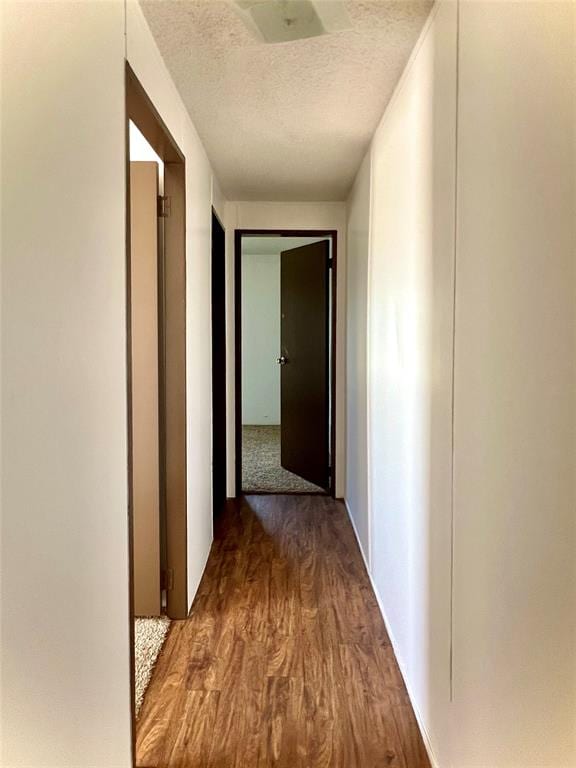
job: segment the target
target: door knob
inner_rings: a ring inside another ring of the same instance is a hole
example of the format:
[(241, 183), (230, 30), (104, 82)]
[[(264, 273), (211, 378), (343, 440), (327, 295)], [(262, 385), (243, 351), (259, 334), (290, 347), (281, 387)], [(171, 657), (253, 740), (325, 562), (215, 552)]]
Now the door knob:
[(285, 365), (288, 361), (286, 357), (284, 356), (279, 356), (281, 357), (277, 358), (277, 363), (280, 365)]

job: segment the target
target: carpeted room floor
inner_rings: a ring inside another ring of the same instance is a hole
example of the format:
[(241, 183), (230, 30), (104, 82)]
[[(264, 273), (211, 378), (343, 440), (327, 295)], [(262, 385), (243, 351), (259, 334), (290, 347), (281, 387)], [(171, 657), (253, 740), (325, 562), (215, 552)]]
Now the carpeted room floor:
[(135, 657), (135, 700), (136, 718), (138, 716), (152, 673), (170, 626), (170, 619), (166, 617), (135, 618), (134, 635)]
[(284, 469), (280, 462), (280, 426), (274, 425), (260, 426), (244, 425), (242, 429), (242, 489), (246, 492), (250, 491), (280, 493), (290, 492), (311, 493), (325, 492), (323, 489)]

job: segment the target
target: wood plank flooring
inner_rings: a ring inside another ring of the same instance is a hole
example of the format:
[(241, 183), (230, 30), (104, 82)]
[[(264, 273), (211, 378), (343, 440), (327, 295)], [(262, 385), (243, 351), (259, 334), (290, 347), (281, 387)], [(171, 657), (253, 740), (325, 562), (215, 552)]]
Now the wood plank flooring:
[(322, 496), (252, 496), (229, 504), (219, 523), (210, 557), (188, 620), (174, 622), (152, 678), (137, 725), (137, 767), (142, 768), (362, 768), (429, 768), (429, 763), (346, 511), (341, 503)]

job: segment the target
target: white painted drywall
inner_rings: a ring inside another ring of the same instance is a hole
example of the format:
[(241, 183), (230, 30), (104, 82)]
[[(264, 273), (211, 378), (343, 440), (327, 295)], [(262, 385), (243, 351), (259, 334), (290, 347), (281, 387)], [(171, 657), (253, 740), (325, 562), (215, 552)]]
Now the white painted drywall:
[(228, 378), (227, 384), (228, 400), (228, 494), (233, 497), (235, 490), (235, 431), (234, 420), (235, 406), (234, 383), (234, 340), (235, 336), (234, 305), (234, 229), (257, 229), (336, 230), (338, 235), (337, 253), (338, 267), (338, 284), (336, 302), (337, 324), (336, 359), (336, 496), (344, 496), (345, 480), (345, 385), (346, 375), (345, 359), (346, 307), (346, 203), (322, 203), (228, 202), (226, 206), (227, 250), (227, 337), (228, 358), (227, 362)]
[(188, 512), (189, 600), (194, 596), (212, 539), (211, 475), (210, 228), (213, 176), (199, 139), (173, 85), (136, 1), (127, 2), (128, 26), (122, 0), (45, 3), (1, 2), (2, 42), (2, 538), (1, 763), (8, 768), (89, 768), (127, 768), (131, 763), (128, 575), (125, 238), (125, 54), (187, 159), (188, 452)]
[(570, 2), (491, 3), (463, 2), (460, 9), (457, 291), (456, 296), (454, 662), (455, 766), (507, 768), (573, 768), (576, 764), (576, 615), (575, 410), (576, 387), (575, 364), (575, 153), (574, 4)]
[(2, 643), (2, 735), (0, 765), (7, 767), (126, 768), (131, 764), (128, 587), (125, 240), (124, 11), (122, 2), (7, 2), (0, 3), (2, 35), (2, 295)]
[(456, 54), (457, 8), (454, 2), (441, 2), (372, 142), (372, 181), (369, 307), (369, 431), (371, 522), (371, 568), (397, 654), (419, 717), (437, 759), (446, 766), (447, 707), (449, 702), (451, 505), (452, 301), (453, 286), (456, 129)]
[[(435, 763), (442, 768), (569, 768), (576, 766), (576, 536), (574, 466), (576, 442), (575, 300), (576, 188), (576, 11), (573, 2), (496, 3), (467, 0), (460, 4), (459, 47), (457, 6), (448, 0), (438, 6), (372, 142), (371, 153), (368, 385), (370, 547), (372, 576), (410, 694)], [(355, 189), (349, 203), (349, 229), (367, 206)]]
[(241, 276), (242, 298), (242, 423), (250, 425), (280, 425), (280, 367), (277, 362), (280, 350), (280, 253), (264, 255), (243, 253)]
[(371, 156), (368, 152), (360, 168), (347, 204), (348, 211), (347, 228), (347, 269), (346, 398), (346, 501), (364, 551), (369, 556), (368, 472), (367, 391), (367, 357), (368, 283)]
[(191, 604), (203, 571), (212, 539), (211, 475), (212, 471), (211, 448), (212, 441), (211, 390), (211, 338), (207, 331), (211, 326), (211, 209), (213, 194), (217, 205), (222, 210), (222, 203), (205, 152), (157, 48), (137, 0), (129, 0), (127, 4), (127, 49), (128, 61), (184, 155), (186, 159), (187, 326), (187, 446), (188, 490), (188, 597)]

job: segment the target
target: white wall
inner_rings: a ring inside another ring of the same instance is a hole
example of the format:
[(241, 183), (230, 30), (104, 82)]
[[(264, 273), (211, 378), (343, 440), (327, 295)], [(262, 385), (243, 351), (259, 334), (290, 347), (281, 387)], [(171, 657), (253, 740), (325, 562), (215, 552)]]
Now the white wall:
[(281, 420), (280, 407), (280, 366), (276, 363), (280, 352), (280, 257), (279, 253), (266, 255), (242, 253), (242, 423), (250, 425), (279, 425)]
[(374, 138), (372, 146), (372, 208), (369, 301), (370, 305), (368, 378), (371, 523), (371, 567), (397, 655), (417, 711), (437, 759), (445, 761), (446, 719), (450, 688), (451, 430), (452, 376), (452, 300), (453, 288), (456, 127), (456, 3), (447, 2), (440, 4)]
[[(437, 6), (371, 145), (371, 202), (361, 198), (367, 184), (363, 167), (348, 205), (350, 230), (371, 207), (368, 324), (369, 551), (372, 576), (409, 691), (435, 763), (442, 768), (571, 768), (576, 765), (576, 652), (575, 387), (576, 101), (575, 5), (569, 2), (496, 3), (465, 0), (459, 7), (447, 0)], [(356, 312), (361, 303), (351, 286), (349, 298)], [(362, 279), (361, 267), (351, 266), (351, 281)]]
[(130, 695), (129, 690), (125, 258), (124, 4), (111, 2), (1, 2), (2, 37), (2, 430), (2, 708), (3, 734), (0, 750), (0, 764), (9, 768), (42, 766), (124, 768), (130, 765)]
[(456, 723), (454, 765), (467, 767), (491, 765), (497, 768), (574, 768), (576, 761), (575, 524), (575, 243), (574, 62), (576, 58), (573, 3), (464, 3), (460, 13), (460, 56), (455, 426), (454, 700)]
[(367, 358), (368, 278), (370, 206), (371, 157), (368, 152), (360, 168), (348, 201), (347, 238), (346, 388), (346, 502), (364, 552), (369, 557), (368, 473), (367, 392)]
[(124, 67), (125, 45), (130, 63), (187, 159), (188, 453), (188, 511), (189, 599), (193, 598), (212, 538), (211, 479), (210, 295), (210, 220), (213, 177), (204, 151), (152, 39), (137, 2), (128, 0), (126, 26), (122, 0), (62, 2), (1, 2), (2, 40), (2, 525), (1, 766), (126, 768), (131, 764), (128, 584), (125, 252), (125, 142)]
[(346, 370), (345, 366), (346, 298), (346, 203), (321, 203), (228, 202), (226, 206), (228, 292), (227, 296), (228, 338), (227, 382), (228, 404), (228, 494), (233, 497), (235, 490), (234, 361), (234, 286), (232, 277), (234, 273), (234, 229), (283, 229), (336, 230), (338, 234), (337, 256), (338, 266), (338, 287), (336, 301), (337, 324), (336, 361), (336, 455), (335, 459), (336, 477), (336, 496), (344, 496), (345, 480), (345, 387)]

